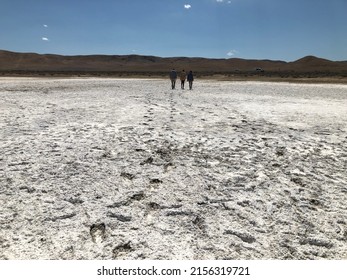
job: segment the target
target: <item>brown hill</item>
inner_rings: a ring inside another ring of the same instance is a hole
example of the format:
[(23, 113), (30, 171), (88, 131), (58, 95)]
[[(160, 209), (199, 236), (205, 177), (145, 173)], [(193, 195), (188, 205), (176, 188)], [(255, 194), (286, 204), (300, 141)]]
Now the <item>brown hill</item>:
[(307, 56), (305, 57), (300, 59), (296, 61), (288, 63), (287, 68), (303, 72), (310, 72), (314, 71), (319, 72), (342, 72), (346, 71), (347, 67), (347, 62), (336, 62), (312, 56)]
[(165, 73), (173, 68), (180, 69), (192, 70), (203, 73), (221, 73), (244, 72), (253, 72), (257, 69), (262, 69), (267, 72), (291, 72), (304, 73), (311, 72), (334, 73), (347, 73), (347, 61), (336, 62), (312, 56), (308, 56), (293, 62), (265, 60), (251, 60), (235, 58), (227, 59), (215, 59), (199, 58), (177, 57), (165, 58), (152, 56), (136, 55), (89, 55), (67, 56), (51, 54), (21, 53), (0, 50), (0, 71), (5, 72), (13, 72), (17, 71), (28, 72), (114, 72), (123, 73), (121, 72), (133, 73)]

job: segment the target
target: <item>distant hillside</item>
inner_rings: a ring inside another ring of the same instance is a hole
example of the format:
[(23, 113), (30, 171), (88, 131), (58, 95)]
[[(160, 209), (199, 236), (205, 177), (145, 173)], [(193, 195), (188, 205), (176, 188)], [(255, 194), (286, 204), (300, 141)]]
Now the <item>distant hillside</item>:
[(307, 56), (305, 57), (300, 59), (296, 61), (288, 63), (287, 67), (294, 70), (299, 71), (308, 71), (327, 72), (325, 71), (332, 72), (346, 72), (347, 68), (347, 61), (344, 61), (336, 62), (312, 56)]
[(347, 73), (347, 61), (336, 62), (312, 56), (308, 56), (292, 62), (265, 60), (251, 60), (235, 58), (225, 59), (214, 59), (198, 58), (178, 57), (164, 58), (152, 56), (132, 55), (91, 55), (67, 56), (50, 54), (20, 53), (0, 50), (0, 71), (4, 72), (13, 71), (20, 71), (27, 72), (36, 71), (43, 72), (47, 71), (52, 72), (110, 72), (157, 73), (168, 72), (171, 68), (193, 70), (196, 72), (215, 73), (248, 72), (254, 71), (258, 68), (268, 72), (294, 72), (303, 73), (307, 72), (342, 73)]

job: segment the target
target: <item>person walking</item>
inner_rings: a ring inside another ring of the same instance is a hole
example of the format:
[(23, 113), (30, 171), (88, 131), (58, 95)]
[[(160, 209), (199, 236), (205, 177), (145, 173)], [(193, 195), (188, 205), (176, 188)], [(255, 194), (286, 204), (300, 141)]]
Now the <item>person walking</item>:
[(187, 77), (187, 81), (189, 82), (189, 89), (192, 90), (192, 89), (194, 78), (192, 71), (190, 71)]
[(185, 81), (187, 76), (185, 70), (182, 70), (182, 72), (180, 74), (181, 85), (181, 89), (184, 89)]
[(170, 76), (171, 83), (172, 89), (175, 89), (175, 86), (177, 78), (177, 71), (176, 73), (175, 69), (171, 69), (173, 70), (171, 71), (169, 76)]

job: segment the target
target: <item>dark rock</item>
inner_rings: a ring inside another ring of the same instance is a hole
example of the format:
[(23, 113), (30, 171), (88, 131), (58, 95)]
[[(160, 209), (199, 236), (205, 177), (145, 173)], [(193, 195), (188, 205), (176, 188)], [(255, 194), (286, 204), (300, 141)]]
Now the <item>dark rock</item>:
[(148, 158), (139, 164), (142, 165), (149, 164), (153, 163), (154, 159), (151, 157)]
[(144, 192), (139, 192), (134, 194), (127, 199), (125, 199), (121, 201), (116, 202), (110, 205), (108, 205), (105, 207), (112, 208), (116, 208), (124, 206), (129, 206), (132, 202), (134, 200), (139, 201), (145, 198), (145, 196)]
[(307, 238), (300, 241), (301, 246), (302, 245), (306, 245), (307, 244), (320, 247), (324, 247), (329, 249), (333, 247), (333, 244), (330, 242), (329, 241), (316, 238)]
[(200, 216), (196, 216), (194, 220), (191, 222), (195, 225), (200, 229), (202, 230), (205, 229), (205, 219)]
[(159, 179), (155, 178), (154, 179), (150, 179), (150, 184), (158, 184), (163, 183), (163, 181)]
[(302, 187), (304, 187), (306, 185), (302, 180), (302, 179), (298, 177), (293, 177), (295, 178), (292, 178), (289, 180)]
[(321, 204), (319, 200), (315, 199), (310, 199), (310, 201), (309, 199), (310, 203), (316, 206), (320, 205)]
[(250, 201), (248, 200), (243, 200), (245, 201), (241, 201), (237, 202), (237, 204), (243, 207), (249, 207), (250, 205)]
[(56, 222), (54, 221), (60, 220), (69, 219), (77, 215), (76, 214), (76, 213), (73, 212), (73, 213), (64, 214), (59, 216), (47, 218), (46, 220)]
[(27, 186), (22, 186), (18, 188), (21, 190), (25, 190), (29, 193), (34, 193), (35, 192), (35, 188)]
[(252, 243), (256, 241), (255, 237), (254, 237), (250, 234), (232, 230), (227, 230), (223, 233), (225, 234), (229, 234), (234, 235), (238, 237), (243, 241), (247, 243)]
[(131, 244), (130, 240), (129, 242), (122, 244), (121, 244), (117, 246), (113, 249), (113, 258), (117, 258), (121, 253), (126, 253), (132, 251), (133, 249), (131, 245)]
[(76, 204), (81, 204), (85, 202), (81, 199), (77, 197), (75, 198), (72, 197), (65, 200), (66, 201), (70, 203), (75, 205)]
[(137, 201), (141, 200), (145, 198), (145, 196), (144, 192), (140, 192), (138, 193), (137, 193), (131, 196), (130, 199), (131, 200), (137, 200)]
[(117, 202), (116, 202), (110, 205), (108, 205), (105, 207), (112, 208), (117, 208), (122, 206), (126, 206), (130, 204), (130, 201), (126, 200), (121, 201)]
[(159, 149), (155, 152), (160, 155), (162, 158), (166, 158), (170, 156), (171, 152), (171, 150), (162, 148)]
[(277, 156), (284, 156), (285, 152), (285, 148), (283, 147), (279, 147), (281, 148), (277, 148), (275, 153), (276, 153)]
[(148, 203), (148, 207), (153, 210), (157, 210), (161, 208), (161, 206), (157, 203), (153, 202), (149, 202), (151, 203)]
[(188, 216), (192, 214), (191, 212), (183, 211), (169, 211), (164, 215), (169, 216)]
[(131, 216), (125, 216), (120, 214), (116, 214), (111, 212), (108, 212), (107, 215), (108, 217), (115, 218), (120, 221), (123, 222), (129, 222), (133, 219), (132, 218)]
[(135, 178), (135, 175), (125, 172), (121, 172), (120, 176), (125, 178), (131, 180)]

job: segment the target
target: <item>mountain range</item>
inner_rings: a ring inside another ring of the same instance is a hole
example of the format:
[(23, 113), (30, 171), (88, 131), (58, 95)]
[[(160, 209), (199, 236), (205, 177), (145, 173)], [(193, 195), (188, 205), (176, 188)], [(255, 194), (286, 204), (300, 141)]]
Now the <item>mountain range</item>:
[(202, 73), (220, 73), (253, 72), (257, 71), (261, 72), (284, 73), (292, 72), (299, 73), (318, 73), (347, 75), (347, 61), (333, 61), (313, 56), (307, 56), (292, 62), (269, 60), (242, 59), (238, 58), (221, 59), (180, 57), (170, 57), (166, 58), (153, 56), (141, 55), (79, 55), (71, 56), (51, 54), (22, 53), (0, 50), (0, 72), (82, 72), (104, 72), (127, 73), (166, 73), (173, 68), (180, 70), (184, 69)]

